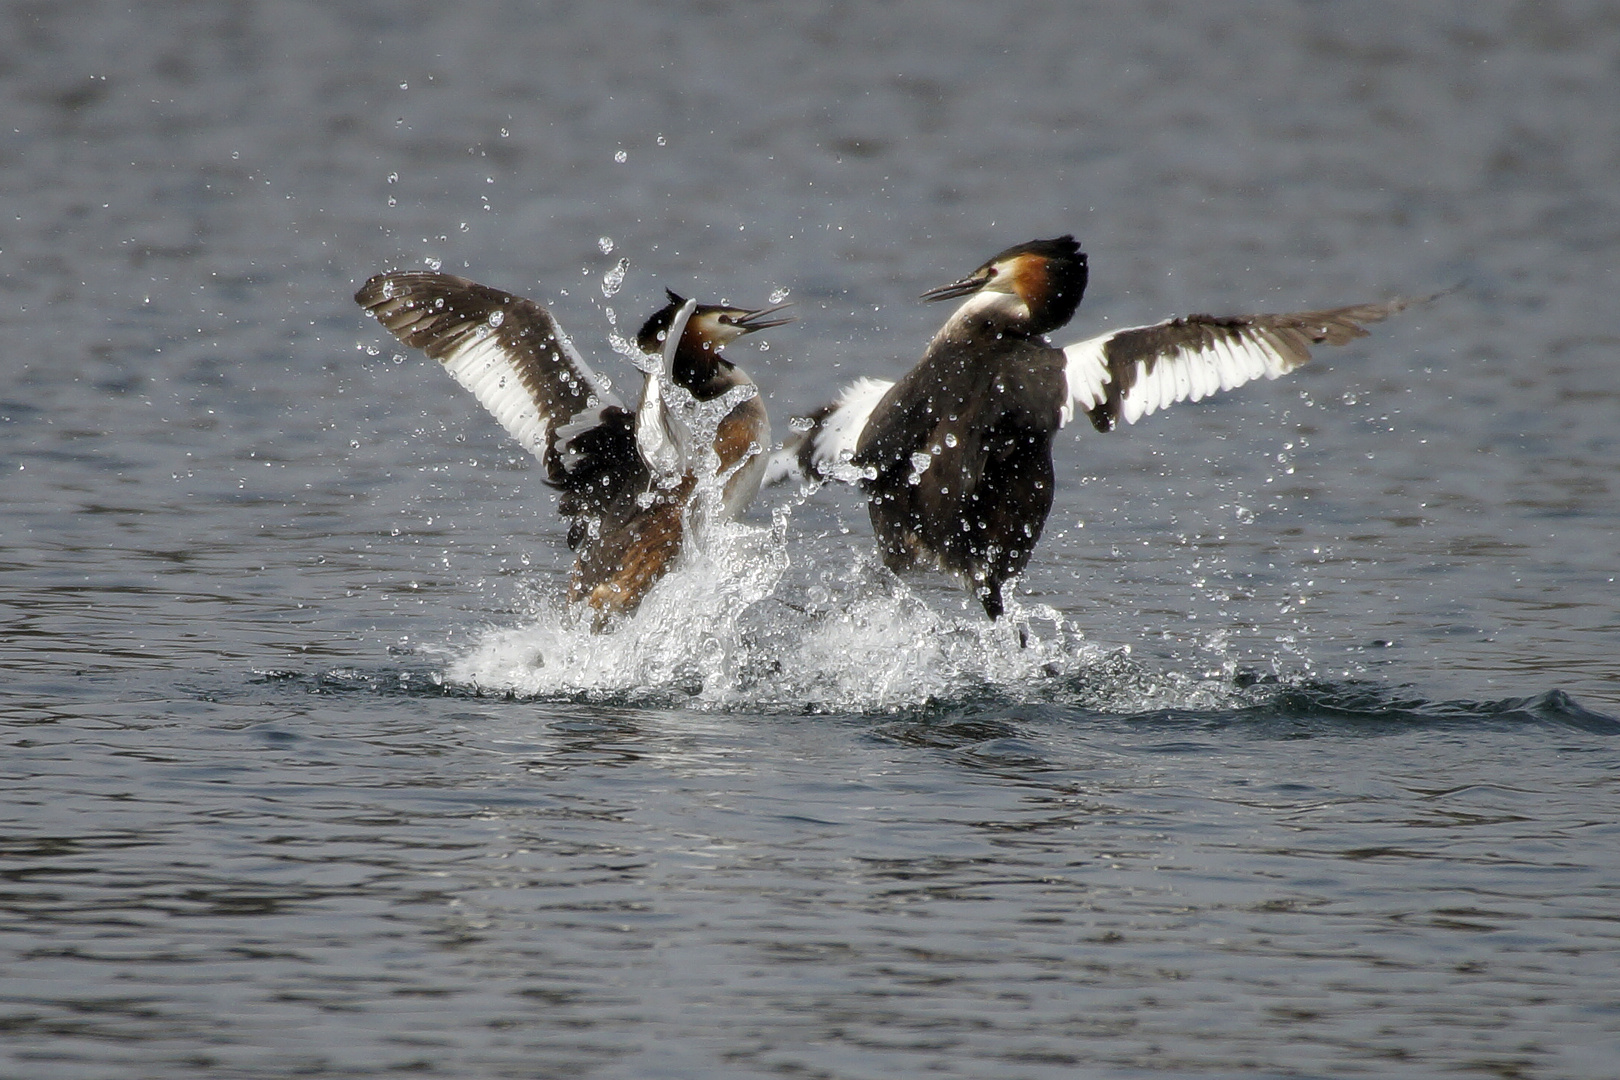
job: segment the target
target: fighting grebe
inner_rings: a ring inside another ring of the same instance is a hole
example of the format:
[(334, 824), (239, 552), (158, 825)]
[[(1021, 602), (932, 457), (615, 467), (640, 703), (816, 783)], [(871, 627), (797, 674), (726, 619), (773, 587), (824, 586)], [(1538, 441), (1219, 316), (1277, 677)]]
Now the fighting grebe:
[(637, 347), (649, 358), (636, 408), (629, 410), (584, 360), (543, 305), (460, 277), (434, 272), (391, 272), (374, 276), (357, 291), (355, 299), (403, 342), (436, 359), (544, 466), (546, 483), (560, 490), (559, 509), (570, 521), (567, 544), (577, 554), (568, 597), (594, 608), (599, 629), (609, 615), (632, 612), (682, 549), (687, 505), (697, 488), (699, 457), (684, 410), (673, 406), (666, 381), (696, 401), (730, 408), (714, 429), (711, 447), (718, 460), (716, 475), (724, 478), (722, 514), (736, 516), (749, 504), (759, 489), (770, 441), (769, 420), (754, 382), (718, 350), (740, 336), (791, 321), (788, 317), (770, 318), (785, 305), (754, 310), (696, 303), (666, 290), (670, 302), (647, 320), (638, 334)]
[(1367, 334), (1364, 328), (1418, 301), (1406, 299), (1299, 313), (1224, 317), (1194, 315), (1113, 331), (1058, 349), (1044, 337), (1070, 321), (1089, 280), (1087, 258), (1071, 235), (1017, 245), (999, 253), (963, 279), (922, 294), (925, 301), (966, 298), (928, 345), (920, 362), (895, 383), (865, 378), (848, 387), (838, 401), (810, 416), (807, 428), (789, 441), (778, 461), (805, 477), (856, 482), (869, 497), (869, 512), (885, 563), (894, 571), (935, 566), (960, 577), (994, 620), (1004, 612), (1004, 584), (1025, 569), (1052, 506), (1054, 477), (1051, 447), (1055, 433), (1081, 411), (1103, 432), (1182, 400), (1196, 400), (1262, 376), (1273, 379), (1307, 362), (1311, 344), (1340, 345)]

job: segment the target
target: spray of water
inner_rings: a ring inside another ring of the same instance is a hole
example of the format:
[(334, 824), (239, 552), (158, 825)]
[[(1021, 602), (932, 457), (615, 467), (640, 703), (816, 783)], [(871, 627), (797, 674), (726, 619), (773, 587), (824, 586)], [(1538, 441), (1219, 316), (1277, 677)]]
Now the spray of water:
[(606, 700), (752, 711), (885, 713), (940, 706), (987, 696), (1012, 703), (1059, 702), (1113, 712), (1246, 704), (1230, 678), (1159, 672), (1133, 661), (1128, 649), (1093, 646), (1059, 611), (1010, 599), (1008, 617), (993, 625), (957, 590), (938, 603), (884, 569), (870, 543), (795, 534), (793, 513), (809, 490), (784, 497), (765, 525), (732, 520), (723, 512), (724, 486), (730, 477), (711, 448), (719, 422), (754, 389), (748, 386), (703, 403), (664, 377), (666, 359), (637, 352), (636, 363), (647, 373), (649, 390), (640, 407), (647, 456), (676, 478), (689, 471), (698, 481), (686, 512), (686, 545), (676, 567), (656, 584), (635, 612), (594, 633), (591, 617), (552, 594), (532, 595), (519, 624), (487, 631), (466, 650), (448, 658), (442, 677), (465, 688), (534, 698)]

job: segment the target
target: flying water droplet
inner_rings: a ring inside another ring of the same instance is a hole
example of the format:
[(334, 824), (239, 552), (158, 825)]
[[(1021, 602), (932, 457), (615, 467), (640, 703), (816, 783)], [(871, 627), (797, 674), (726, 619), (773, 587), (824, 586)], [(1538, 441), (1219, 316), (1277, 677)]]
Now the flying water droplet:
[(611, 298), (621, 289), (630, 261), (626, 258), (621, 258), (616, 265), (604, 274), (601, 285), (602, 295), (606, 298)]
[(597, 243), (600, 250), (603, 254), (609, 254), (613, 251), (615, 244), (612, 238), (606, 235), (599, 237)]
[(918, 485), (921, 481), (922, 475), (928, 468), (932, 461), (932, 455), (926, 452), (919, 451), (910, 455), (910, 461), (913, 471), (907, 478), (910, 485)]
[(614, 154), (614, 160), (618, 163), (623, 163), (627, 161), (628, 155), (626, 151), (621, 149)]

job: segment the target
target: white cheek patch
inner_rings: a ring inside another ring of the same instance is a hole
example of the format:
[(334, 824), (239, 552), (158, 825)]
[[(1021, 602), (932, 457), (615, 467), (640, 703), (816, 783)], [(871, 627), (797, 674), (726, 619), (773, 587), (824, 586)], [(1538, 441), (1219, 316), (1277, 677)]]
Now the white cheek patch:
[(1030, 316), (1029, 308), (1022, 298), (1013, 293), (982, 289), (963, 300), (936, 335), (935, 340), (958, 335), (972, 323), (990, 315), (1002, 316), (1013, 322), (1020, 323), (1028, 320)]

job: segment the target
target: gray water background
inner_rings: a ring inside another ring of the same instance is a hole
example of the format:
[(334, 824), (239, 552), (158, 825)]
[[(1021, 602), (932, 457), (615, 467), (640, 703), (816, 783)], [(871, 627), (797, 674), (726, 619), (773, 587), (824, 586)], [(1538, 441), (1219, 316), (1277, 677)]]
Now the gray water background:
[[(1620, 1054), (1617, 792), (1619, 502), (1620, 5), (1593, 4), (536, 4), (60, 3), (0, 6), (0, 718), (7, 742), (0, 920), (0, 1074), (9, 1077), (1415, 1076), (1612, 1077)], [(801, 320), (738, 352), (780, 419), (823, 402), (852, 376), (903, 371), (944, 314), (912, 299), (1015, 241), (1074, 231), (1092, 255), (1093, 285), (1065, 339), (1190, 311), (1288, 310), (1460, 287), (1295, 374), (1113, 433), (1060, 439), (1058, 506), (1018, 597), (1037, 627), (1037, 663), (982, 630), (958, 592), (928, 579), (895, 585), (873, 566), (864, 512), (847, 491), (774, 489), (756, 516), (756, 541), (786, 560), (739, 619), (709, 621), (701, 581), (670, 599), (697, 614), (596, 645), (541, 691), (507, 677), (568, 636), (553, 611), (567, 569), (550, 494), (458, 387), (361, 318), (348, 296), (374, 270), (432, 264), (537, 297), (612, 371), (606, 338), (678, 291), (754, 304), (787, 289)]]

